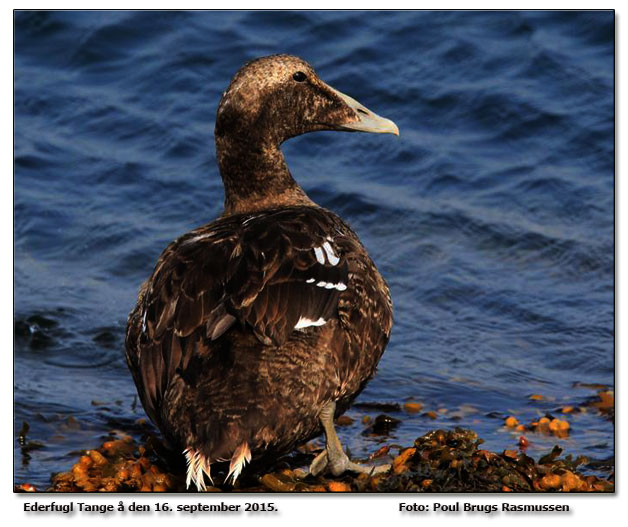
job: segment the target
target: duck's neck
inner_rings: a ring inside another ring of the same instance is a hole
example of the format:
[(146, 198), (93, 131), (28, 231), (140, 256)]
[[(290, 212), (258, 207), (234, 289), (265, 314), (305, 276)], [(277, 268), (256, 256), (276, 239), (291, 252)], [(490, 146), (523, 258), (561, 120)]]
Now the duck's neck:
[(219, 167), (225, 190), (225, 216), (287, 206), (305, 205), (310, 206), (314, 204), (291, 176), (284, 157), (278, 145), (270, 144), (254, 144), (250, 141), (240, 141), (216, 136), (216, 148)]

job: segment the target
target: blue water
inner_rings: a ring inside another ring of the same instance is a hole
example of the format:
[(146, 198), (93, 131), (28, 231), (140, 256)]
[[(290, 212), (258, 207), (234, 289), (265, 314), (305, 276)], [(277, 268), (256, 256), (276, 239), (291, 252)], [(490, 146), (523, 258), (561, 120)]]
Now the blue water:
[[(109, 430), (129, 430), (144, 413), (134, 402), (135, 388), (123, 358), (123, 332), (139, 286), (150, 273), (161, 250), (175, 237), (218, 216), (224, 196), (215, 160), (213, 129), (217, 104), (232, 75), (250, 58), (280, 52), (296, 54), (311, 62), (323, 80), (399, 124), (401, 137), (324, 132), (291, 140), (283, 147), (293, 174), (316, 202), (342, 215), (358, 233), (393, 290), (396, 325), (377, 374), (357, 402), (421, 402), (439, 418), (389, 412), (403, 421), (390, 437), (366, 437), (360, 418), (380, 411), (356, 408), (349, 410), (356, 423), (339, 431), (354, 455), (370, 454), (382, 441), (408, 444), (428, 430), (459, 425), (475, 429), (490, 449), (516, 448), (518, 435), (502, 428), (502, 417), (513, 413), (524, 423), (566, 404), (578, 405), (596, 392), (573, 383), (613, 385), (614, 349), (614, 23), (613, 12), (448, 12), (17, 12), (15, 20), (15, 431), (30, 423), (29, 439), (44, 444), (24, 457), (15, 442), (15, 480), (45, 487), (52, 472), (68, 469), (80, 449), (98, 446)], [(566, 440), (528, 433), (533, 456), (559, 443), (567, 452), (604, 460), (614, 454), (613, 424), (594, 411), (570, 416), (571, 434)], [(530, 401), (530, 394), (543, 394), (543, 401)]]

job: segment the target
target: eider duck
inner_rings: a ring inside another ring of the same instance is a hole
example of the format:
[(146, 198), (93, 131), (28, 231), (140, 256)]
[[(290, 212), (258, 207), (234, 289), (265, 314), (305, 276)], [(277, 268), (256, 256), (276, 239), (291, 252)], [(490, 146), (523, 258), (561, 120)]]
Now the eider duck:
[(391, 334), (392, 304), (388, 287), (355, 233), (340, 217), (314, 203), (292, 177), (279, 146), (290, 137), (319, 130), (355, 131), (399, 134), (396, 124), (370, 111), (357, 101), (324, 83), (306, 61), (290, 55), (275, 55), (252, 60), (237, 72), (219, 103), (215, 127), (216, 154), (225, 191), (224, 213), (216, 220), (176, 239), (162, 253), (150, 278), (141, 286), (136, 306), (129, 316), (126, 337), (126, 358), (145, 410), (172, 447), (180, 450), (187, 460), (187, 484), (205, 490), (207, 477), (212, 484), (211, 465), (217, 462), (229, 461), (227, 480), (234, 483), (249, 461), (281, 455), (324, 431), (327, 448), (311, 463), (310, 472), (340, 474), (346, 470), (372, 472), (389, 467), (370, 467), (349, 461), (334, 429), (333, 418), (345, 412), (373, 374)]

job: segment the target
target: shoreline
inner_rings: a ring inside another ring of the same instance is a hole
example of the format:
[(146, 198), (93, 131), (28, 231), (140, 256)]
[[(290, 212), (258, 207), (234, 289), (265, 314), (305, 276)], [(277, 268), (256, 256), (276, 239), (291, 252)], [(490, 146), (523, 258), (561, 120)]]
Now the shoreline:
[[(311, 476), (306, 469), (317, 451), (305, 452), (307, 448), (278, 460), (269, 471), (245, 473), (234, 487), (220, 484), (224, 477), (218, 464), (214, 485), (208, 486), (206, 492), (283, 492), (384, 492), (476, 493), (579, 492), (614, 492), (614, 474), (606, 478), (586, 474), (583, 469), (588, 461), (585, 457), (562, 456), (563, 450), (557, 445), (537, 461), (520, 450), (505, 450), (499, 453), (481, 449), (482, 440), (472, 430), (457, 428), (453, 430), (434, 430), (416, 439), (412, 446), (386, 445), (373, 452), (365, 462), (372, 465), (390, 463), (390, 471), (375, 475), (346, 473), (338, 477)], [(104, 443), (99, 449), (87, 450), (69, 471), (54, 475), (50, 487), (41, 491), (28, 483), (16, 484), (15, 492), (178, 492), (197, 493), (185, 488), (185, 474), (170, 465), (164, 457), (163, 445), (153, 435), (143, 444), (139, 444), (130, 436), (122, 436)]]

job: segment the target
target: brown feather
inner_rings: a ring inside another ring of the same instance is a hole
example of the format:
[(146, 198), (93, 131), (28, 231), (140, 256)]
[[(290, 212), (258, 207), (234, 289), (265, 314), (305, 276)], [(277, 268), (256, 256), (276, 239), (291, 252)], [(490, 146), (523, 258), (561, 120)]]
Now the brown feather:
[[(163, 251), (150, 278), (141, 287), (137, 304), (129, 317), (126, 339), (126, 357), (146, 412), (162, 431), (171, 444), (193, 456), (198, 485), (198, 458), (207, 466), (218, 459), (230, 459), (238, 447), (236, 460), (266, 453), (285, 452), (321, 431), (318, 416), (323, 404), (336, 400), (338, 411), (344, 411), (373, 374), (391, 332), (392, 306), (387, 286), (352, 230), (338, 216), (315, 205), (292, 178), (278, 146), (288, 137), (326, 127), (320, 124), (307, 128), (306, 122), (335, 123), (332, 128), (356, 121), (358, 115), (300, 59), (283, 55), (251, 62), (237, 74), (220, 104), (216, 121), (217, 157), (225, 188), (225, 214), (221, 218), (178, 238)], [(307, 75), (309, 83), (294, 83), (295, 67)]]

